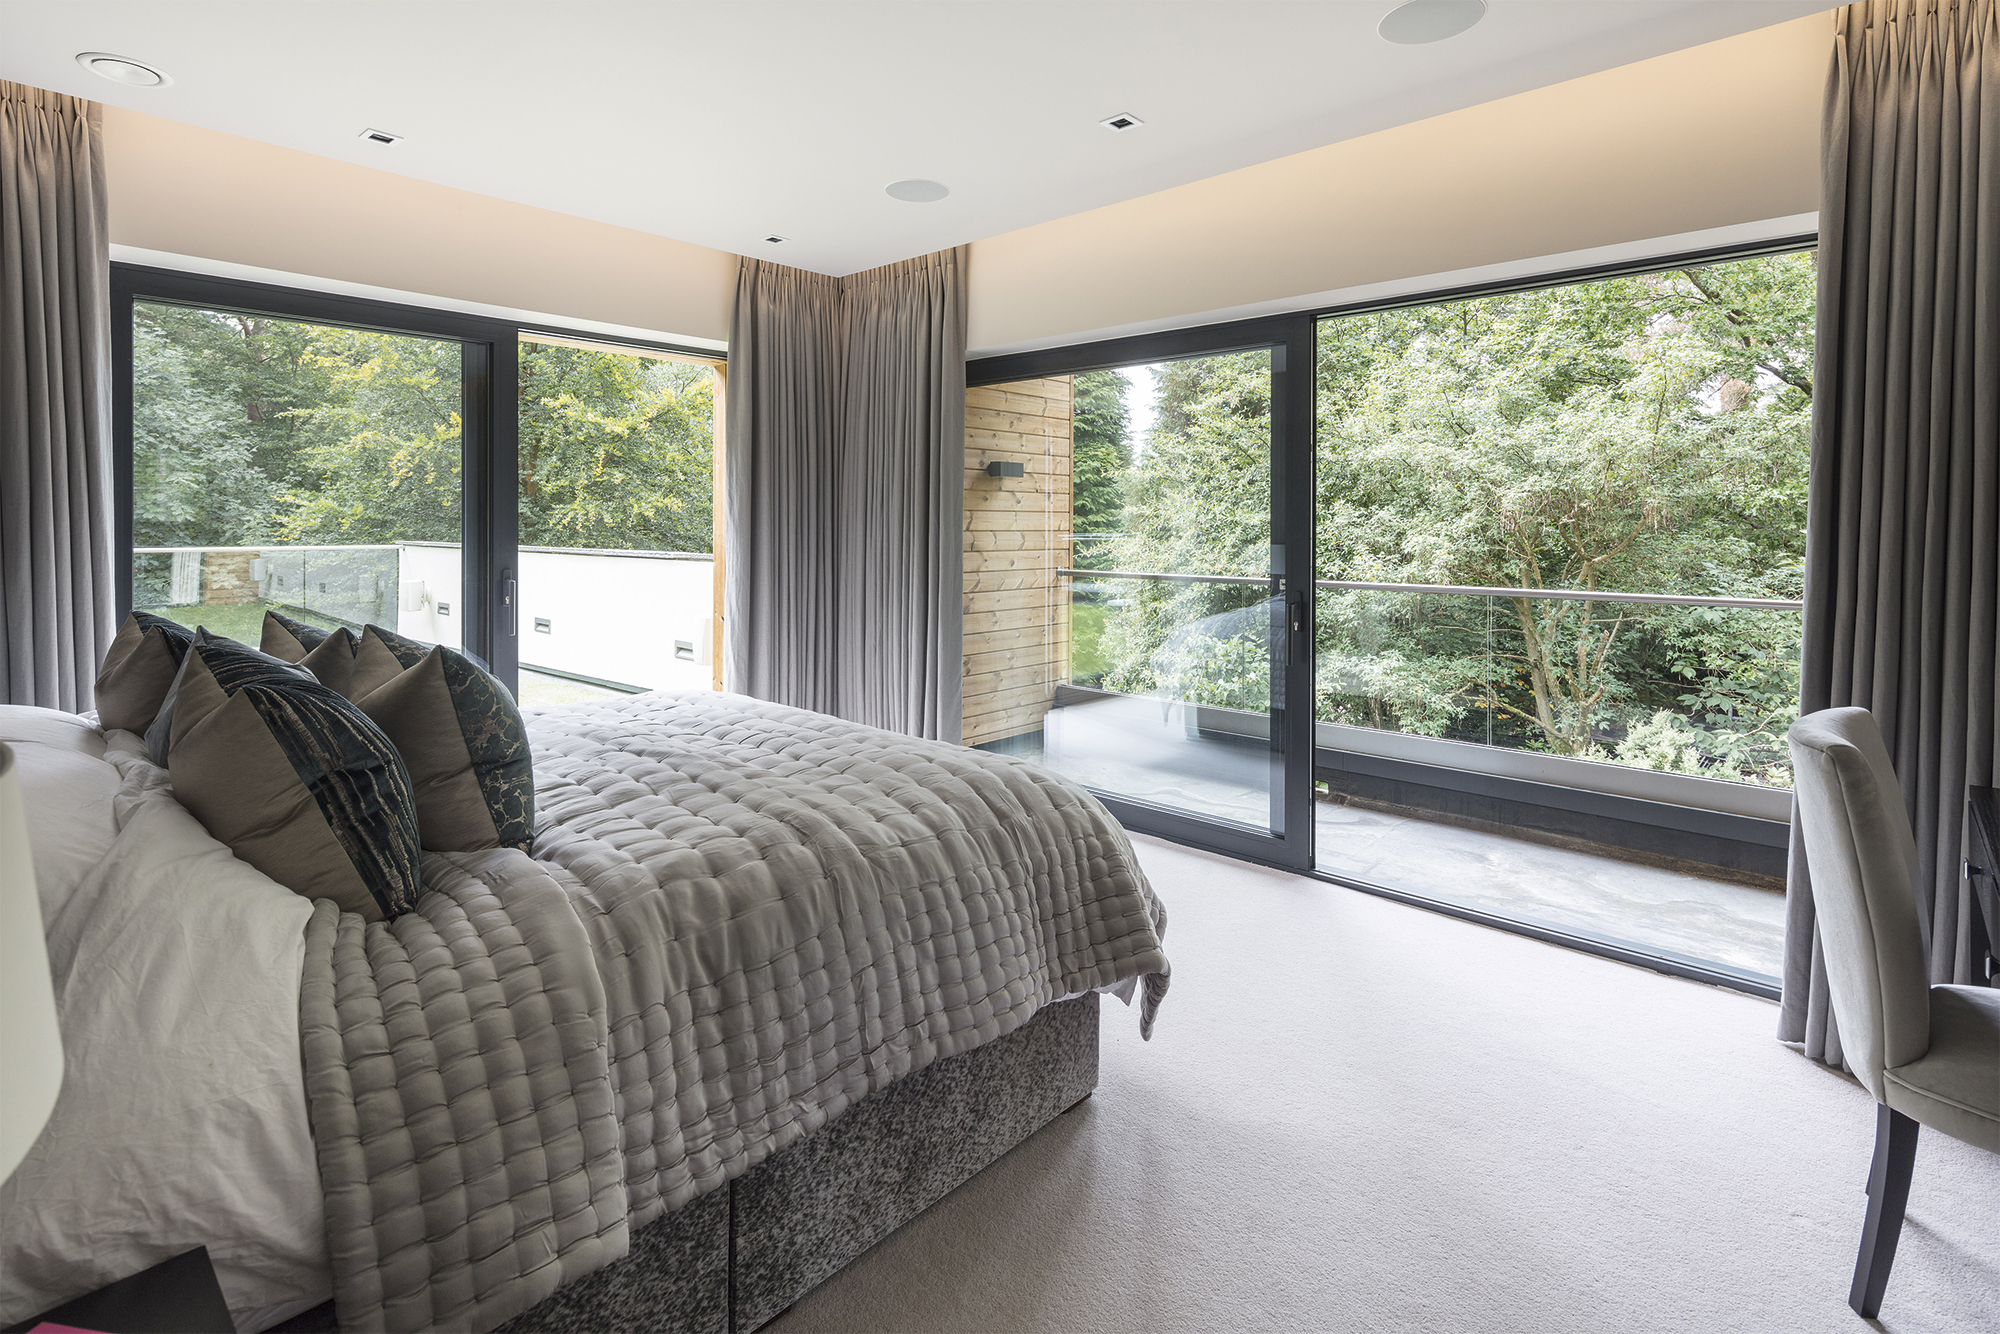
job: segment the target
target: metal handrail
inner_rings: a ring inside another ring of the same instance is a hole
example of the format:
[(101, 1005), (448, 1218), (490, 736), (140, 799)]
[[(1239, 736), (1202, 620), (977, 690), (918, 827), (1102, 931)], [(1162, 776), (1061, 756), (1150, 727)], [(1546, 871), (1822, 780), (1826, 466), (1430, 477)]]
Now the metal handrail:
[[(1341, 590), (1439, 594), (1609, 602), (1629, 602), (1667, 605), (1801, 611), (1804, 603), (1794, 600), (1692, 596), (1588, 590), (1544, 589), (1330, 580), (1315, 580), (1316, 588)], [(1128, 571), (1057, 568), (1057, 576), (1268, 586), (1273, 582), (1273, 577), (1187, 575)]]

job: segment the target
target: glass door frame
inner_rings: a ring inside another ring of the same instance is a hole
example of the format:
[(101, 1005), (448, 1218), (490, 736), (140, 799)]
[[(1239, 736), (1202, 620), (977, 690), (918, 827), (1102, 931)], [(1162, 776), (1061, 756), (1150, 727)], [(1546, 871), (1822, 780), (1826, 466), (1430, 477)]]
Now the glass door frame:
[(1314, 322), (1308, 315), (1288, 315), (1113, 339), (1047, 350), (1006, 354), (967, 362), (968, 388), (1145, 364), (1268, 349), (1272, 356), (1271, 431), (1271, 546), (1286, 553), (1282, 590), (1287, 608), (1282, 698), (1272, 701), (1273, 748), (1283, 832), (1273, 833), (1221, 818), (1210, 819), (1094, 789), (1093, 794), (1130, 830), (1261, 863), (1310, 873), (1313, 859), (1314, 569)]

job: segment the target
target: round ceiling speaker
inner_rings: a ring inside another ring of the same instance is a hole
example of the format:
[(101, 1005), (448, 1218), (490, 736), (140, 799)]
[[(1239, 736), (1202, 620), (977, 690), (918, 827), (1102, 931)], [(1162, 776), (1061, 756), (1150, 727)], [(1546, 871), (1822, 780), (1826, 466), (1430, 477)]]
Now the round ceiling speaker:
[(1410, 45), (1437, 42), (1461, 34), (1479, 22), (1486, 13), (1486, 0), (1408, 0), (1387, 14), (1379, 23), (1378, 34), (1391, 43)]
[(893, 182), (886, 187), (886, 193), (893, 198), (904, 202), (921, 203), (935, 202), (946, 198), (950, 192), (946, 186), (936, 181), (917, 179)]

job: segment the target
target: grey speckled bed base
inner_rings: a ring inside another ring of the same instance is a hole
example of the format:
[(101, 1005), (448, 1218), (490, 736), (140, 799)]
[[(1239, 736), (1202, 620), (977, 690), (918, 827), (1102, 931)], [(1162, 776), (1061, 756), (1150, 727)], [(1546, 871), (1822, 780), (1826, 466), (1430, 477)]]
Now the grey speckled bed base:
[[(1089, 1094), (1098, 1080), (1099, 997), (1094, 993), (1046, 1007), (1023, 1027), (987, 1045), (938, 1062), (887, 1087), (733, 1181), (633, 1234), (629, 1256), (571, 1283), (499, 1328), (509, 1334), (631, 1330), (659, 1334), (749, 1334)], [(284, 1330), (333, 1330), (331, 1303), (279, 1326)]]

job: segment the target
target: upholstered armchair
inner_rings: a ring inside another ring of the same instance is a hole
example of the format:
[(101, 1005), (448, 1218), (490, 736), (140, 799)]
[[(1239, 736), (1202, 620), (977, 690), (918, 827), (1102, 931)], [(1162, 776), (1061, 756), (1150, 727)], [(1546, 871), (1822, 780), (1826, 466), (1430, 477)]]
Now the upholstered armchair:
[(1850, 1297), (1855, 1312), (1872, 1319), (1880, 1309), (1903, 1220), (1919, 1127), (1923, 1124), (1993, 1152), (2000, 1152), (2000, 989), (1930, 984), (1913, 881), (1915, 845), (1902, 795), (1880, 732), (1867, 710), (1841, 707), (1805, 715), (1789, 731), (1798, 810), (1835, 1019), (1849, 1068), (1877, 1100), (1877, 1136), (1868, 1186), (1869, 1201)]

